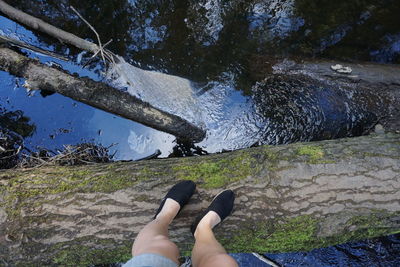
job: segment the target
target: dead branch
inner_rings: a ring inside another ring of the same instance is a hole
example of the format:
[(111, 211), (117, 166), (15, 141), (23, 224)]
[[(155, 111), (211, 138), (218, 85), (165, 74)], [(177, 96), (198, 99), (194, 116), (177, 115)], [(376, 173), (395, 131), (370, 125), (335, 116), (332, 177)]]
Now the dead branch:
[[(61, 42), (70, 44), (76, 47), (93, 53), (94, 54), (101, 50), (99, 46), (89, 41), (83, 39), (71, 33), (65, 31), (47, 23), (40, 19), (36, 18), (17, 9), (0, 0), (0, 11), (13, 20), (14, 20), (33, 29), (47, 34), (57, 39)], [(114, 55), (111, 51), (107, 51), (110, 55)]]
[(98, 41), (99, 51), (94, 55), (96, 55), (100, 52), (102, 58), (104, 63), (106, 63), (106, 61), (105, 57), (106, 51), (104, 51), (104, 47), (103, 46), (99, 35), (95, 28), (72, 6), (69, 7), (78, 15), (78, 17), (84, 22), (88, 25), (88, 26), (94, 33), (95, 34)]
[(13, 46), (30, 50), (37, 53), (49, 56), (55, 58), (65, 61), (68, 61), (69, 59), (61, 55), (54, 53), (50, 51), (44, 50), (38, 47), (30, 45), (26, 43), (16, 39), (5, 36), (0, 35), (0, 43), (5, 43), (10, 45)]
[(27, 87), (33, 90), (44, 89), (55, 92), (92, 106), (120, 116), (143, 124), (152, 128), (172, 134), (180, 138), (191, 140), (197, 142), (202, 140), (205, 135), (205, 131), (191, 123), (175, 115), (160, 110), (142, 101), (134, 96), (103, 83), (84, 78), (75, 77), (63, 71), (47, 66), (7, 48), (0, 48), (0, 69), (6, 71), (15, 76), (25, 78)]

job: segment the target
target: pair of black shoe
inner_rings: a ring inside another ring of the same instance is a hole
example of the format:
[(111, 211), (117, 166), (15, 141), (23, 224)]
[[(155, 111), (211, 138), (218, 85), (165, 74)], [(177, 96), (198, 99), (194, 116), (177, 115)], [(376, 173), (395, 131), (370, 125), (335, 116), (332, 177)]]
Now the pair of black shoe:
[[(198, 224), (201, 220), (209, 211), (213, 211), (217, 213), (222, 221), (228, 216), (232, 213), (233, 209), (234, 198), (235, 198), (233, 190), (224, 190), (216, 196), (212, 202), (207, 209), (202, 212), (195, 220), (191, 227), (191, 231), (193, 236)], [(154, 217), (155, 218), (159, 213), (163, 207), (165, 202), (168, 197), (178, 202), (181, 210), (185, 204), (187, 204), (189, 200), (195, 191), (196, 185), (193, 181), (186, 180), (178, 183), (172, 187), (166, 195), (161, 203), (159, 208)]]

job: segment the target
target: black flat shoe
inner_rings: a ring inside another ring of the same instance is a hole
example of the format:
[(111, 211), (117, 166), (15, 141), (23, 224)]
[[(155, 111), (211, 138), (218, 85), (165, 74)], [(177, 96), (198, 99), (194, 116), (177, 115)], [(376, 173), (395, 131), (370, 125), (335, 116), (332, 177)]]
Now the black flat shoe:
[(154, 217), (154, 219), (155, 219), (162, 209), (167, 198), (170, 198), (178, 202), (180, 206), (180, 208), (179, 213), (183, 207), (189, 200), (195, 191), (196, 185), (193, 181), (188, 180), (184, 180), (174, 185), (168, 192), (162, 201)]
[(213, 200), (207, 209), (202, 212), (195, 220), (191, 226), (191, 231), (193, 236), (198, 225), (201, 220), (209, 211), (213, 211), (217, 213), (222, 221), (219, 224), (228, 216), (232, 213), (233, 209), (234, 202), (235, 196), (233, 191), (231, 190), (227, 190), (220, 192)]

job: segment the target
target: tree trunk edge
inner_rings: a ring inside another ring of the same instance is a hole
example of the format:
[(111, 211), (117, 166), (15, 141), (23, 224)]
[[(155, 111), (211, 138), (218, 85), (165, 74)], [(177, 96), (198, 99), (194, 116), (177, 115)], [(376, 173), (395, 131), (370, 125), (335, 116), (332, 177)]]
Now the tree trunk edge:
[[(301, 251), (306, 252), (318, 248), (322, 248), (349, 242), (354, 242), (394, 234), (400, 233), (400, 228), (392, 228), (382, 227), (381, 224), (385, 222), (385, 217), (390, 218), (400, 216), (400, 212), (389, 214), (379, 213), (366, 214), (355, 216), (349, 220), (346, 227), (350, 228), (360, 223), (364, 224), (362, 228), (348, 232), (343, 235), (337, 235), (319, 238), (315, 237), (316, 228), (318, 227), (318, 221), (309, 216), (291, 219), (285, 223), (272, 223), (272, 226), (268, 226), (266, 222), (254, 227), (249, 227), (238, 232), (234, 238), (228, 238), (220, 235), (220, 231), (216, 231), (216, 236), (219, 241), (229, 253), (273, 253), (296, 252)], [(52, 255), (45, 264), (49, 266), (88, 266), (101, 265), (126, 262), (132, 257), (131, 251), (133, 240), (127, 240), (124, 242), (116, 242), (112, 240), (101, 239), (91, 240), (92, 246), (87, 246), (87, 242), (82, 242), (86, 245), (81, 245), (80, 242), (85, 240), (78, 239), (71, 242), (65, 242), (57, 244), (45, 253)], [(176, 242), (180, 250), (181, 255), (189, 256), (195, 240), (191, 239), (184, 243)], [(32, 263), (32, 259), (22, 259), (16, 263), (16, 266), (38, 266)]]
[[(189, 254), (194, 239), (189, 232), (189, 225), (196, 214), (221, 188), (230, 187), (237, 191), (245, 190), (235, 211), (223, 224), (215, 229), (217, 237), (229, 252), (270, 252), (303, 251), (358, 240), (392, 234), (400, 232), (400, 209), (391, 210), (377, 207), (373, 209), (360, 208), (352, 211), (334, 214), (339, 220), (314, 214), (306, 215), (265, 213), (272, 216), (259, 216), (257, 212), (265, 212), (261, 205), (255, 212), (249, 211), (251, 215), (241, 214), (255, 207), (243, 199), (248, 188), (262, 193), (265, 203), (257, 204), (274, 205), (268, 191), (275, 186), (274, 182), (285, 184), (281, 176), (290, 170), (286, 166), (299, 165), (308, 172), (322, 168), (331, 168), (336, 165), (362, 166), (377, 158), (379, 163), (388, 158), (395, 169), (400, 167), (400, 134), (386, 134), (308, 143), (300, 143), (283, 146), (267, 146), (202, 157), (155, 160), (150, 161), (67, 167), (46, 167), (39, 169), (0, 171), (0, 257), (14, 265), (32, 266), (38, 263), (53, 266), (85, 266), (127, 261), (130, 257), (131, 246), (134, 239), (134, 233), (123, 240), (106, 238), (92, 235), (54, 244), (50, 246), (34, 241), (48, 236), (58, 228), (41, 229), (37, 226), (58, 217), (44, 217), (45, 221), (40, 218), (43, 206), (64, 198), (68, 199), (72, 195), (80, 196), (89, 195), (101, 196), (113, 194), (122, 195), (131, 190), (138, 192), (135, 196), (139, 202), (151, 206), (142, 208), (149, 222), (162, 196), (170, 186), (180, 179), (191, 179), (197, 182), (199, 191), (194, 199), (171, 226), (171, 237), (178, 245), (182, 254)], [(9, 234), (6, 238), (11, 239), (19, 234), (23, 228), (25, 235), (13, 251), (1, 232)], [(155, 196), (146, 195), (146, 191), (156, 190)], [(393, 182), (398, 187), (400, 177), (393, 178)], [(80, 199), (75, 197), (73, 204)], [(293, 183), (287, 186), (296, 187)]]
[(302, 216), (289, 219), (282, 222), (278, 220), (271, 220), (268, 222), (260, 223), (255, 226), (251, 226), (237, 232), (233, 239), (222, 238), (222, 242), (227, 250), (233, 253), (247, 252), (266, 253), (291, 252), (302, 251), (310, 251), (316, 248), (321, 248), (350, 242), (354, 242), (378, 237), (388, 235), (400, 233), (399, 223), (390, 222), (391, 219), (400, 216), (400, 212), (389, 212), (382, 210), (369, 213), (363, 212), (350, 216), (346, 222), (342, 225), (343, 232), (325, 236), (319, 236), (318, 232), (324, 222), (312, 216)]

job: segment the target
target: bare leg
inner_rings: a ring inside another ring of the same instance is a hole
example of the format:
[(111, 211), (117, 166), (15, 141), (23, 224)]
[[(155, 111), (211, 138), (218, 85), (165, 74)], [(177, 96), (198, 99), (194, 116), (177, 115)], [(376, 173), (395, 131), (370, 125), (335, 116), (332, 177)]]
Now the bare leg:
[(146, 225), (139, 233), (134, 242), (132, 249), (132, 255), (136, 256), (141, 254), (150, 253), (161, 255), (170, 259), (178, 264), (179, 264), (178, 257), (179, 259), (179, 249), (173, 242), (169, 240), (168, 235), (168, 227), (169, 225), (177, 214), (181, 206), (175, 200), (168, 198), (165, 203), (162, 209), (155, 219)]
[(192, 253), (192, 262), (194, 267), (210, 267), (214, 266), (223, 267), (234, 267), (238, 266), (237, 262), (230, 256), (227, 253), (220, 243), (216, 239), (213, 233), (212, 228), (220, 222), (221, 220), (218, 214), (213, 211), (209, 211), (203, 218), (199, 223), (194, 234), (195, 238), (195, 244)]

